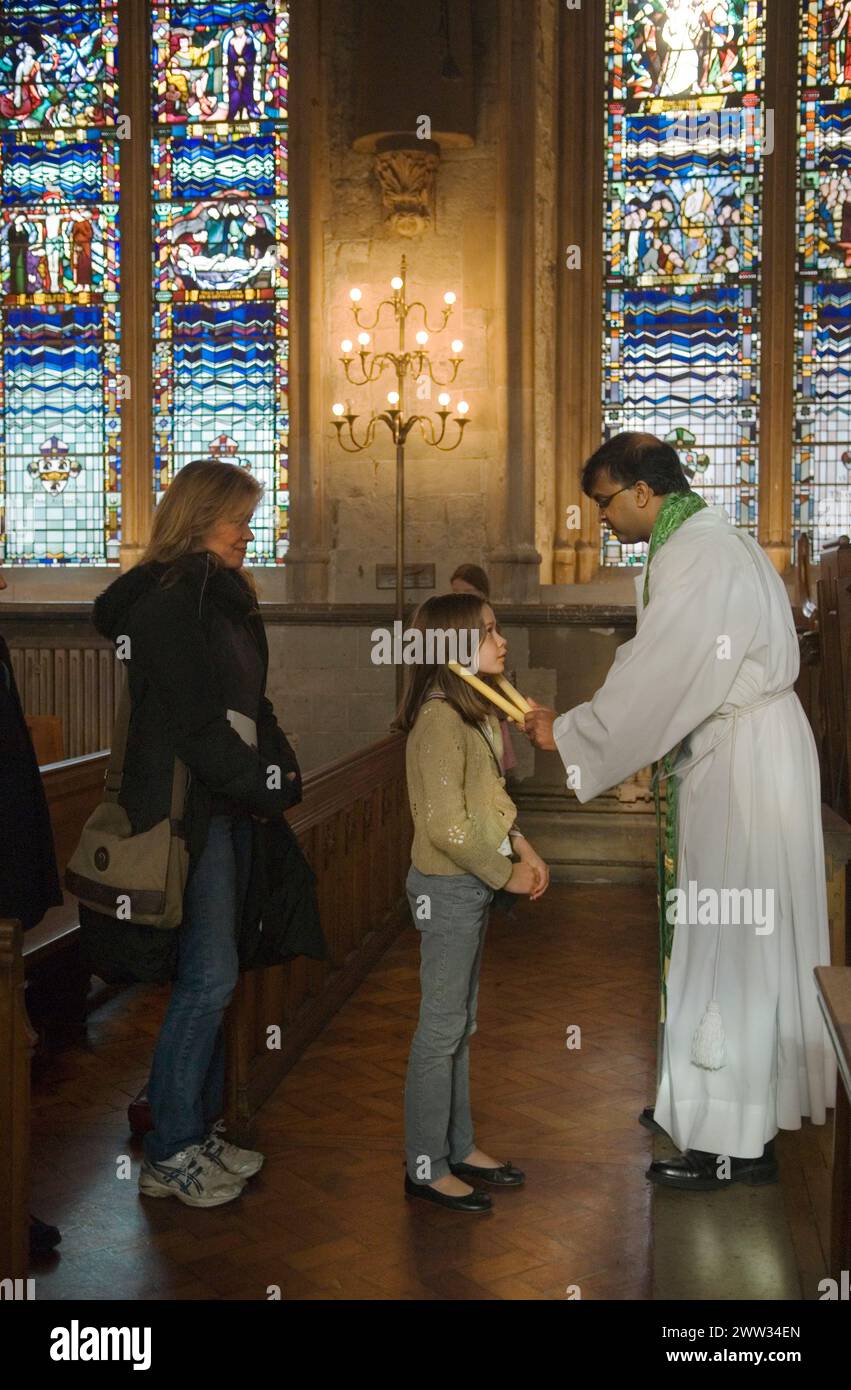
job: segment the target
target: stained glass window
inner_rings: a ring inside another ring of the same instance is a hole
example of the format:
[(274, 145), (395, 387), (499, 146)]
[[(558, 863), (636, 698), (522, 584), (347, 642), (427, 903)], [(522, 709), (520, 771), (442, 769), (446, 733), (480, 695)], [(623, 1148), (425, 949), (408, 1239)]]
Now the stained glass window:
[(120, 466), (119, 461), (118, 291), (116, 45), (116, 0), (82, 0), (61, 4), (35, 0), (5, 0), (0, 19), (0, 472), (0, 561), (17, 565), (101, 564), (118, 559)]
[(247, 558), (256, 565), (282, 563), (287, 549), (288, 486), (287, 477), (287, 73), (288, 5), (277, 0), (195, 3), (160, 0), (153, 4), (154, 351), (155, 433), (154, 488), (159, 497), (176, 471), (194, 458), (218, 458), (248, 468), (267, 488), (251, 524), (256, 536)]
[(809, 533), (815, 560), (825, 542), (851, 530), (851, 229), (851, 4), (808, 0), (800, 16), (797, 311), (795, 343), (795, 438), (793, 471), (793, 536)]
[[(755, 533), (757, 517), (757, 441), (759, 369), (758, 295), (762, 162), (773, 135), (762, 108), (764, 0), (735, 0), (714, 4), (694, 0), (607, 0), (607, 45), (604, 264), (603, 420), (606, 439), (624, 430), (649, 432), (673, 443), (695, 488), (711, 503), (725, 506), (735, 523)], [(601, 558), (607, 564), (642, 564), (646, 546), (625, 547), (604, 531)]]

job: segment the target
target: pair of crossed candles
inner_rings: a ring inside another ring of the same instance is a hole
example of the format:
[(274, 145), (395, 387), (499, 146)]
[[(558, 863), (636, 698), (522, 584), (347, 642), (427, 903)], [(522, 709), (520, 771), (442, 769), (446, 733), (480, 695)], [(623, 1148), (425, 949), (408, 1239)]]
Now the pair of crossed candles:
[(498, 694), (495, 690), (457, 662), (449, 661), (447, 667), (494, 704), (523, 728), (525, 728), (525, 714), (531, 711), (531, 706), (503, 675), (496, 677), (497, 682), (508, 698)]

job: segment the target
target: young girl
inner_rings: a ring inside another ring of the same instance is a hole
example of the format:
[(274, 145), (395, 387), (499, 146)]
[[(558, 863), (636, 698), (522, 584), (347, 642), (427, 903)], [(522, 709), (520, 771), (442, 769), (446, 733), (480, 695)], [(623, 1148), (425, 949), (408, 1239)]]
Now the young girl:
[[(409, 732), (406, 752), (407, 782), (414, 827), (411, 867), (406, 884), (415, 926), (421, 932), (421, 1006), (418, 1026), (411, 1047), (405, 1091), (406, 1193), (457, 1210), (477, 1212), (491, 1208), (491, 1199), (464, 1180), (473, 1176), (498, 1187), (521, 1186), (525, 1176), (508, 1162), (502, 1164), (475, 1146), (469, 1096), (469, 1038), (475, 1030), (479, 974), (490, 903), (499, 889), (537, 899), (548, 886), (548, 868), (514, 825), (517, 810), (507, 794), (501, 766), (502, 741), (495, 707), (446, 666), (427, 662), (414, 667), (394, 726)], [(503, 672), (507, 648), (489, 604), (474, 594), (451, 594), (428, 599), (417, 611), (410, 625), (424, 633), (450, 630), (478, 632), (478, 677), (487, 681)]]

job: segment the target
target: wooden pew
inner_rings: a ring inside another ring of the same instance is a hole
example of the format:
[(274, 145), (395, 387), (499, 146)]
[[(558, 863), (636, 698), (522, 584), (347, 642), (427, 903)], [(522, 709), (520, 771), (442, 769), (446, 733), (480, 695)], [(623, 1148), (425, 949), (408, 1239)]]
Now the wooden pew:
[[(31, 1024), (28, 1009), (48, 1034), (79, 1025), (85, 1009), (89, 978), (79, 959), (79, 925), (76, 900), (66, 893), (63, 905), (51, 909), (37, 926), (24, 933), (18, 922), (0, 920), (0, 1194), (0, 1278), (25, 1278), (29, 1255), (30, 1083), (31, 1060), (38, 1037)], [(60, 878), (86, 819), (101, 799), (108, 754), (100, 753), (41, 767), (50, 814)]]
[(61, 718), (57, 715), (45, 714), (26, 714), (25, 720), (39, 765), (44, 765), (63, 761), (65, 757), (62, 724)]
[(821, 755), (823, 796), (826, 805), (823, 809), (826, 854), (828, 861), (828, 889), (832, 947), (831, 964), (837, 966), (851, 963), (851, 913), (846, 886), (851, 814), (851, 796), (849, 792), (849, 768), (851, 764), (851, 542), (844, 536), (825, 546), (822, 554), (821, 575), (818, 585), (818, 616)]
[[(32, 1020), (50, 1040), (77, 1036), (84, 1025), (90, 980), (80, 957), (78, 907), (77, 900), (65, 891), (63, 905), (50, 909), (39, 924), (23, 935), (23, 956), (28, 988), (27, 1003)], [(49, 809), (56, 856), (61, 882), (68, 859), (76, 847), (83, 824), (101, 800), (109, 753), (105, 751), (43, 766), (41, 772)]]
[[(301, 1053), (361, 981), (409, 917), (403, 882), (409, 866), (412, 829), (405, 780), (405, 735), (398, 732), (365, 749), (312, 772), (305, 780), (303, 802), (287, 816), (318, 879), (317, 887), (322, 925), (331, 957), (326, 963), (299, 957), (283, 965), (242, 973), (227, 1017), (227, 1122), (240, 1142), (250, 1142), (254, 1115)], [(269, 1048), (267, 1029), (278, 1027), (281, 1033), (281, 1048)]]
[(35, 1036), (30, 1026), (24, 1000), (25, 989), (22, 944), (23, 932), (19, 922), (2, 919), (0, 923), (0, 1195), (0, 1280), (26, 1277), (29, 1255), (30, 1128), (30, 1065)]
[(815, 972), (819, 1002), (836, 1056), (838, 1071), (836, 1104), (834, 1122), (834, 1147), (832, 1179), (829, 1272), (841, 1291), (843, 1277), (847, 1282), (851, 1265), (851, 967), (818, 967)]
[(849, 793), (849, 768), (851, 764), (851, 720), (848, 715), (851, 704), (851, 544), (848, 537), (841, 537), (838, 541), (825, 546), (822, 559), (822, 576), (818, 584), (818, 613), (820, 645), (823, 745), (824, 796), (829, 805), (846, 820), (851, 820), (851, 797)]

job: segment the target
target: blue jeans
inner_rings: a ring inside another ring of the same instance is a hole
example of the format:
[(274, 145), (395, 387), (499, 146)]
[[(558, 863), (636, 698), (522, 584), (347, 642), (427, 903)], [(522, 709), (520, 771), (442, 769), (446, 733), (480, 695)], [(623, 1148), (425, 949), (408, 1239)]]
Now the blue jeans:
[(184, 918), (179, 930), (177, 974), (154, 1054), (147, 1091), (155, 1127), (144, 1138), (147, 1159), (160, 1162), (191, 1145), (201, 1142), (224, 1109), (224, 1015), (239, 976), (236, 933), (251, 870), (252, 824), (250, 818), (215, 814), (211, 817), (207, 841), (187, 886), (184, 899)]
[[(429, 1183), (449, 1174), (451, 1164), (462, 1163), (475, 1148), (469, 1090), (469, 1039), (476, 1029), (479, 976), (490, 905), (495, 891), (474, 874), (424, 875), (412, 865), (405, 883), (414, 921), (421, 935), (421, 1005), (418, 1026), (411, 1045), (405, 1088), (405, 1138), (407, 1171), (412, 1181)], [(430, 917), (422, 915), (427, 904)]]

